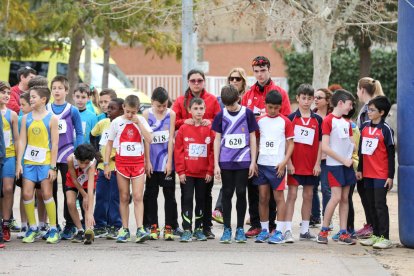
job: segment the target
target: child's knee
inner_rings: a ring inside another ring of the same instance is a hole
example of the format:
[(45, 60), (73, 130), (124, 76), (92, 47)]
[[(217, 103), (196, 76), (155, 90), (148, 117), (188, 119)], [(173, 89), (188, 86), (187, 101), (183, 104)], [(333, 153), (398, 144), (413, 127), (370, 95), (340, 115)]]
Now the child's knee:
[(130, 198), (130, 194), (128, 193), (120, 193), (120, 202), (123, 203), (129, 203)]
[(135, 205), (136, 204), (143, 202), (143, 193), (141, 192), (140, 193), (136, 193), (133, 195), (133, 199)]

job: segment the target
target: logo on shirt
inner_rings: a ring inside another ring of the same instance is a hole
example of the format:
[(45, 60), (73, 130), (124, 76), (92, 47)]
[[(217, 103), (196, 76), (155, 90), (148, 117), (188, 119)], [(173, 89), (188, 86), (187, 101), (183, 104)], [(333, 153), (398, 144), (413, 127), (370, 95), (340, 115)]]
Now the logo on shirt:
[(241, 129), (242, 132), (245, 132), (245, 128), (243, 126)]
[(209, 144), (211, 141), (210, 137), (206, 137), (205, 142), (207, 144)]
[(132, 138), (134, 135), (134, 131), (131, 129), (129, 129), (128, 128), (127, 133), (128, 138)]
[(252, 104), (252, 100), (250, 99), (248, 99), (247, 105), (250, 106)]
[(185, 137), (184, 140), (186, 142), (188, 142), (189, 138), (188, 140), (188, 137)]
[(41, 131), (41, 129), (37, 127), (36, 127), (32, 129), (32, 133), (35, 135), (40, 135)]

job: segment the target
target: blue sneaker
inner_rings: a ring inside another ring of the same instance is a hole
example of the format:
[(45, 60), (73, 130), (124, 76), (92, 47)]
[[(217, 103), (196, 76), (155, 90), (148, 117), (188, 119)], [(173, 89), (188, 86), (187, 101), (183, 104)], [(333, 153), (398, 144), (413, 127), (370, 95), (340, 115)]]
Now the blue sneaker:
[(267, 229), (263, 229), (256, 238), (255, 241), (257, 243), (265, 243), (269, 238), (269, 233)]
[(279, 231), (275, 231), (273, 235), (269, 238), (268, 243), (271, 244), (278, 244), (285, 243), (285, 240), (283, 234)]
[(64, 240), (71, 240), (73, 239), (75, 234), (76, 234), (76, 228), (72, 226), (65, 226), (63, 232), (61, 234), (61, 239)]
[(230, 244), (231, 242), (232, 231), (231, 228), (228, 227), (224, 227), (224, 231), (222, 236), (220, 240), (220, 243)]
[(244, 229), (241, 227), (240, 227), (236, 229), (235, 241), (238, 243), (246, 243), (247, 241), (247, 239), (245, 235)]
[(177, 228), (173, 230), (173, 235), (176, 236), (181, 237), (183, 235), (184, 231), (179, 227), (177, 227)]
[(339, 231), (334, 235), (332, 236), (332, 240), (337, 242), (339, 239), (341, 233)]
[(129, 241), (130, 241), (130, 233), (128, 228), (121, 228), (118, 234), (116, 241), (118, 243), (125, 243)]
[(192, 240), (192, 234), (190, 230), (184, 230), (183, 234), (181, 235), (180, 242), (191, 242)]
[(57, 229), (56, 228), (52, 228), (49, 230), (49, 234), (47, 239), (47, 243), (51, 244), (55, 244), (59, 242), (59, 234)]
[(203, 232), (204, 231), (200, 228), (196, 229), (195, 228), (194, 234), (194, 238), (195, 236), (196, 240), (201, 241), (207, 241), (207, 238)]

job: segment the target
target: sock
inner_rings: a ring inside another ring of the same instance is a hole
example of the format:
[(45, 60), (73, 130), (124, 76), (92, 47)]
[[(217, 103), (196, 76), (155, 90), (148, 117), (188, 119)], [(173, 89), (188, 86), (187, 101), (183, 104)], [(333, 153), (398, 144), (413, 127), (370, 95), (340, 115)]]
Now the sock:
[(43, 222), (39, 222), (38, 227), (41, 228), (45, 226), (45, 223)]
[(284, 221), (277, 221), (276, 230), (277, 231), (279, 231), (283, 233), (283, 231), (286, 227), (286, 222)]
[(292, 221), (286, 221), (285, 224), (285, 232), (288, 231), (292, 231)]
[(32, 199), (28, 201), (23, 201), (25, 210), (29, 224), (32, 229), (36, 229), (37, 227), (35, 216), (35, 207), (34, 200)]
[(309, 227), (310, 221), (305, 221), (303, 220), (301, 225), (300, 232), (302, 234), (304, 234), (308, 232), (309, 231)]
[(329, 231), (329, 227), (322, 227), (321, 230), (324, 231)]
[(3, 220), (3, 224), (4, 226), (8, 226), (10, 224), (11, 220)]
[(44, 202), (47, 213), (49, 220), (50, 225), (51, 227), (55, 226), (56, 228), (56, 207), (55, 202), (53, 198), (53, 197), (50, 198), (44, 201)]
[(340, 231), (339, 231), (341, 235), (344, 234), (348, 233), (347, 232), (346, 229), (340, 229)]
[(21, 226), (21, 228), (26, 227), (27, 229), (28, 226), (27, 221), (25, 222), (22, 221)]
[(266, 230), (269, 231), (269, 221), (264, 221), (266, 222), (260, 222), (262, 230)]

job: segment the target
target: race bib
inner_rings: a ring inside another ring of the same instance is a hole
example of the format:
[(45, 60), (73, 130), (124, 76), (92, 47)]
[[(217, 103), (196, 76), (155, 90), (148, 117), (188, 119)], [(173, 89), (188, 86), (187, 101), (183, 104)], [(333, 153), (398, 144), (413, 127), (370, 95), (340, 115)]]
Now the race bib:
[(122, 142), (120, 146), (120, 155), (123, 156), (141, 156), (142, 154), (142, 147), (141, 143), (135, 142)]
[(339, 132), (339, 138), (348, 138), (350, 137), (349, 128), (349, 124), (344, 122), (340, 124), (339, 124), (338, 128)]
[(205, 144), (200, 144), (190, 143), (189, 146), (189, 157), (207, 157), (207, 145)]
[(47, 149), (43, 148), (40, 148), (29, 145), (28, 144), (25, 152), (24, 159), (30, 161), (38, 163), (43, 163), (46, 159), (46, 157)]
[(306, 127), (297, 125), (295, 125), (294, 132), (294, 142), (310, 145), (312, 145), (314, 140), (315, 130), (311, 128)]
[(272, 155), (277, 156), (279, 148), (279, 142), (278, 142), (274, 140), (262, 140), (260, 144), (260, 153), (264, 155)]
[(225, 137), (225, 147), (233, 149), (237, 149), (244, 148), (246, 145), (246, 138), (245, 134), (227, 134)]
[(66, 133), (67, 131), (67, 124), (65, 120), (61, 119), (58, 122), (58, 128), (59, 134)]
[(379, 139), (375, 138), (371, 138), (363, 137), (362, 142), (361, 149), (361, 153), (364, 154), (368, 155), (372, 155), (376, 149), (377, 148)]
[(154, 144), (159, 144), (168, 142), (169, 138), (169, 130), (166, 130), (162, 131), (157, 131), (153, 133), (153, 137), (152, 142)]
[(83, 185), (88, 179), (88, 174), (84, 173), (86, 174), (82, 174), (78, 176), (77, 180), (79, 184)]
[(11, 131), (3, 131), (4, 140), (5, 148), (9, 147), (11, 143)]
[(102, 133), (101, 138), (99, 142), (99, 145), (104, 146), (106, 146), (107, 143), (109, 138), (109, 130), (106, 130)]

